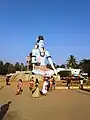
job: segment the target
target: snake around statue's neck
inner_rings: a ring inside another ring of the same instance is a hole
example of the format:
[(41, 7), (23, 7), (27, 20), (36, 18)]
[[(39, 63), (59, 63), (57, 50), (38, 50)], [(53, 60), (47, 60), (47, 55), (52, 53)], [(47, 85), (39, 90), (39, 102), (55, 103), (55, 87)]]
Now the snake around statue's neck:
[(43, 57), (45, 56), (45, 49), (43, 48), (39, 48), (40, 56)]

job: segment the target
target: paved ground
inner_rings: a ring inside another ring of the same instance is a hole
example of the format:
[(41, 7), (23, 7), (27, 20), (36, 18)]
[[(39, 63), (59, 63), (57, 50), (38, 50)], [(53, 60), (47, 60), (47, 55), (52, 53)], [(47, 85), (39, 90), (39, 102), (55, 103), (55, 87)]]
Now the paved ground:
[[(90, 92), (83, 91), (79, 90), (66, 90), (68, 89), (62, 90), (56, 90), (52, 92), (49, 92), (47, 96), (39, 97), (41, 98), (35, 98), (37, 99), (31, 98), (31, 97), (30, 93), (26, 85), (24, 87), (24, 91), (22, 95), (20, 96), (16, 96), (15, 93), (16, 86), (13, 83), (13, 85), (6, 87), (0, 90), (0, 104), (4, 105), (3, 110), (4, 112), (6, 109), (7, 113), (5, 115), (5, 112), (3, 114), (3, 120), (90, 120)], [(12, 101), (11, 105), (8, 108), (8, 105), (5, 105), (5, 104), (9, 101)], [(1, 111), (0, 113), (2, 113)]]

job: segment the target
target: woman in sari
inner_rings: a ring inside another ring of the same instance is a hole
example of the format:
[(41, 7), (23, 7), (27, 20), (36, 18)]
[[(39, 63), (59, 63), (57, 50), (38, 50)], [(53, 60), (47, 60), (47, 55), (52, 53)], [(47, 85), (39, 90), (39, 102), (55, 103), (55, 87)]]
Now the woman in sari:
[(39, 87), (39, 82), (37, 78), (36, 77), (35, 85), (33, 89), (32, 90), (32, 97), (37, 98), (38, 98), (40, 94)]

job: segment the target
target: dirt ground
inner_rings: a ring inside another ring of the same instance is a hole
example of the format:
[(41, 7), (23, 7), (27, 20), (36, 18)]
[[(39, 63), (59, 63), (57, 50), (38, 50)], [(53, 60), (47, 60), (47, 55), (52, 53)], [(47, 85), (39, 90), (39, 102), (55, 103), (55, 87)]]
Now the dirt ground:
[[(47, 96), (42, 96), (39, 98), (31, 98), (31, 95), (27, 84), (24, 84), (24, 90), (22, 94), (23, 95), (17, 96), (15, 95), (16, 85), (16, 83), (14, 83), (10, 86), (7, 86), (0, 90), (0, 105), (4, 106), (1, 108), (3, 108), (0, 112), (1, 115), (2, 113), (0, 120), (90, 120), (90, 92), (83, 91), (79, 90), (67, 90), (69, 89), (63, 90), (56, 90), (52, 92), (48, 92)], [(12, 102), (9, 106), (7, 105), (8, 101), (10, 101)], [(2, 112), (3, 111), (5, 112)]]

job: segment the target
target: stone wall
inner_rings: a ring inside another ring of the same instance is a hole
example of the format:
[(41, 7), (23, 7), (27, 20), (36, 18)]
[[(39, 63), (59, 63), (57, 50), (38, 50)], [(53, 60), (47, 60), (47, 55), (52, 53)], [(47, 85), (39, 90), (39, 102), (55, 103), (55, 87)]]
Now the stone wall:
[[(14, 75), (11, 77), (11, 81), (14, 81), (12, 82), (17, 81), (20, 79), (22, 79), (24, 81), (30, 81), (30, 80), (32, 76), (36, 79), (37, 77), (39, 81), (43, 81), (44, 76), (40, 75), (34, 75), (30, 73), (23, 72), (19, 72), (21, 73), (18, 73)], [(55, 77), (56, 81), (60, 81), (60, 76), (59, 75)]]

